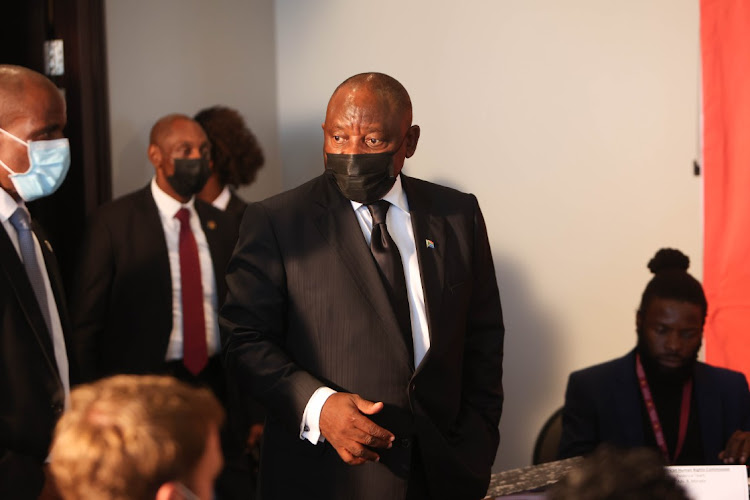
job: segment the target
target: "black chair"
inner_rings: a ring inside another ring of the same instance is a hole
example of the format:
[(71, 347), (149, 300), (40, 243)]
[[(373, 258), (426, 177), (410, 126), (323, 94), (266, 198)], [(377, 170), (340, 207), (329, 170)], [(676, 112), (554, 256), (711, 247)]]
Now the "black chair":
[(562, 432), (562, 416), (563, 408), (559, 408), (550, 416), (544, 424), (537, 438), (534, 448), (532, 461), (533, 465), (555, 461), (558, 459), (558, 450)]

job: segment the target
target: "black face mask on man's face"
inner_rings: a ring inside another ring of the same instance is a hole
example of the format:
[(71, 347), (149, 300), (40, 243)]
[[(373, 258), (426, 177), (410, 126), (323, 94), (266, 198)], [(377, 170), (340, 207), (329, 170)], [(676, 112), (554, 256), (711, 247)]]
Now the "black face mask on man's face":
[(326, 173), (334, 179), (338, 188), (347, 199), (365, 204), (369, 204), (379, 200), (388, 193), (394, 184), (396, 177), (394, 173), (394, 152), (386, 152), (384, 153), (356, 154), (326, 154)]
[(204, 158), (199, 158), (195, 159), (174, 159), (174, 173), (166, 178), (168, 182), (177, 194), (183, 197), (188, 198), (197, 193), (203, 188), (211, 175), (211, 171), (208, 159)]

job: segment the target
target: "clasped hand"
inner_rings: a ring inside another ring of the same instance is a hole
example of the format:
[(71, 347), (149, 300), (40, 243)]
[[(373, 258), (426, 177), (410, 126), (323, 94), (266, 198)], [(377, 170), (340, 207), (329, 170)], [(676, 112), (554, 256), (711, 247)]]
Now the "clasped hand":
[(372, 448), (391, 448), (395, 437), (392, 433), (376, 424), (364, 415), (375, 415), (383, 409), (383, 403), (368, 401), (355, 394), (343, 393), (335, 393), (328, 398), (322, 408), (319, 422), (321, 433), (325, 438), (335, 449), (344, 462), (350, 465), (359, 465), (369, 461), (378, 461), (380, 457)]

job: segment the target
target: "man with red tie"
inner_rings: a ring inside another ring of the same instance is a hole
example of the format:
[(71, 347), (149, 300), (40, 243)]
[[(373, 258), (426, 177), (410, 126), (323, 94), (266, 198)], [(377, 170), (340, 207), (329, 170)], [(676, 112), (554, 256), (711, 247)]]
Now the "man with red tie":
[(195, 197), (210, 175), (210, 145), (203, 130), (195, 121), (184, 115), (172, 114), (159, 119), (151, 130), (148, 157), (156, 172), (149, 185), (101, 207), (92, 216), (84, 240), (71, 304), (77, 350), (84, 380), (91, 380), (112, 374), (167, 373), (189, 383), (209, 386), (221, 401), (226, 402), (226, 384), (219, 356), (221, 346), (217, 318), (218, 310), (226, 294), (224, 271), (237, 238), (236, 223), (230, 216)]

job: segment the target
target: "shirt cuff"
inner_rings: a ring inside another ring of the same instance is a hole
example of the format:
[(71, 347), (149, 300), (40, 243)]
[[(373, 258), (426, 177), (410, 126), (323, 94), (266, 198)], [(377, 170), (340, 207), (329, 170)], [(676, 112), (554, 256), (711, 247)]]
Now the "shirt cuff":
[(320, 413), (324, 404), (331, 395), (338, 392), (330, 388), (323, 386), (315, 391), (309, 400), (304, 411), (300, 428), (300, 439), (306, 439), (315, 445), (326, 440), (321, 434), (319, 426)]

